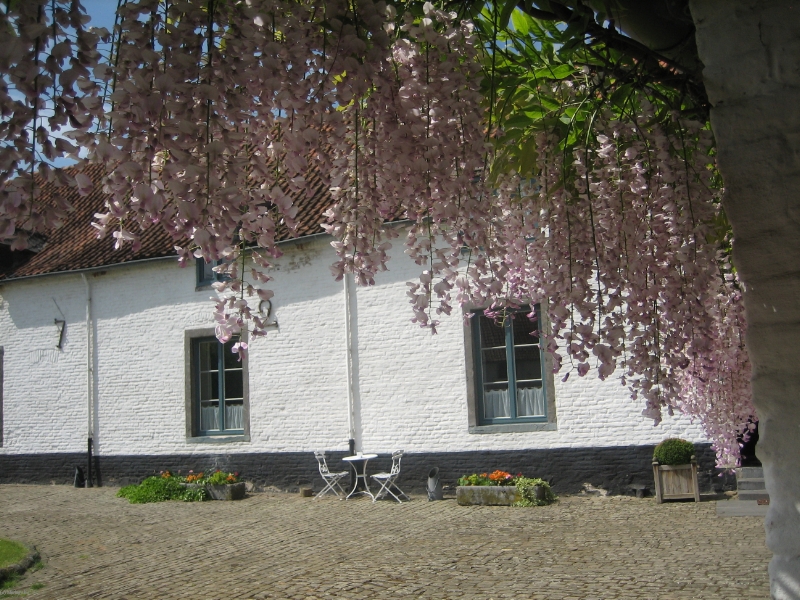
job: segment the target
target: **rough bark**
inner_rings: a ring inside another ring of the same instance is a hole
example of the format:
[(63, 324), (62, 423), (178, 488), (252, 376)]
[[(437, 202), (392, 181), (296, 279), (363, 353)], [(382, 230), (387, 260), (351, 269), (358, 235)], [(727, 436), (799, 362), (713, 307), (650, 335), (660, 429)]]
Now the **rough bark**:
[(691, 7), (697, 30), (698, 50), (705, 67), (704, 78), (711, 105), (711, 122), (719, 147), (719, 163), (726, 185), (724, 205), (734, 231), (734, 262), (746, 286), (745, 299), (748, 328), (746, 343), (753, 366), (753, 395), (758, 414), (760, 435), (758, 454), (764, 465), (766, 485), (772, 501), (765, 522), (767, 544), (774, 556), (769, 565), (772, 597), (780, 599), (800, 599), (800, 4), (789, 0), (692, 0)]

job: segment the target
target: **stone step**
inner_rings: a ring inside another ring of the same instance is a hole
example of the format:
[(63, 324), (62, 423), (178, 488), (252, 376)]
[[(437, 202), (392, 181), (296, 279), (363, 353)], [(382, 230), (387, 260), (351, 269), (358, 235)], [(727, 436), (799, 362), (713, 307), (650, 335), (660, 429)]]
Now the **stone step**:
[(769, 495), (763, 490), (758, 491), (756, 490), (740, 490), (737, 495), (738, 499), (743, 501), (754, 500), (769, 500)]
[(763, 478), (754, 478), (750, 479), (737, 479), (737, 490), (766, 490), (765, 483)]
[(763, 467), (743, 467), (738, 469), (737, 470), (737, 479), (746, 479), (763, 478)]

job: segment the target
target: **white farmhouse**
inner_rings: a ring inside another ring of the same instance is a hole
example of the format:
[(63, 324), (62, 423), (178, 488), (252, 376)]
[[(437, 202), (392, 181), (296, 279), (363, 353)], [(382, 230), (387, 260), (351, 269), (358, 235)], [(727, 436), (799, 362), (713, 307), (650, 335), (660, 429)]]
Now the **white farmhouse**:
[(658, 427), (641, 415), (642, 408), (616, 380), (601, 382), (593, 375), (554, 378), (529, 321), (521, 317), (503, 329), (479, 314), (466, 327), (460, 315), (444, 318), (436, 336), (411, 323), (405, 283), (418, 275), (418, 268), (396, 244), (389, 271), (379, 275), (373, 287), (357, 287), (349, 280), (335, 282), (328, 268), (335, 258), (329, 239), (319, 227), (327, 201), (322, 193), (301, 203), (301, 237), (282, 241), (283, 256), (276, 267), (270, 318), (274, 325), (265, 337), (249, 340), (250, 356), (241, 364), (214, 339), (209, 267), (180, 268), (169, 239), (156, 225), (143, 234), (141, 251), (113, 250), (110, 239), (97, 240), (88, 224), (104, 202), (99, 190), (86, 197), (69, 196), (76, 209), (62, 228), (43, 239), (33, 251), (13, 252), (3, 245), (0, 298), (0, 482), (70, 483), (76, 465), (91, 472), (94, 485), (126, 483), (165, 469), (187, 472), (219, 468), (238, 472), (252, 482), (289, 489), (318, 482), (313, 450), (328, 450), (332, 467), (345, 469), (339, 459), (355, 450), (381, 455), (369, 468), (386, 468), (392, 450), (405, 449), (401, 481), (406, 488), (423, 487), (429, 469), (437, 466), (445, 484), (453, 484), (461, 474), (499, 469), (549, 479), (557, 492), (577, 492), (585, 484), (625, 494), (630, 484), (652, 485), (652, 447), (666, 437), (679, 436), (697, 443), (703, 488), (718, 487), (712, 452), (698, 425), (681, 416), (669, 417)]

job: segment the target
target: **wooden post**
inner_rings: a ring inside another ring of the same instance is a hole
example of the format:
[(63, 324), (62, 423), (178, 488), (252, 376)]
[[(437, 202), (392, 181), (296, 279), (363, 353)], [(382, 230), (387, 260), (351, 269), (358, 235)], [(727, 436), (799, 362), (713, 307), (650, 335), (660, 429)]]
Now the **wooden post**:
[(697, 463), (694, 455), (691, 459), (692, 477), (695, 502), (700, 503), (699, 487), (697, 469)]
[(659, 464), (657, 461), (653, 461), (652, 465), (653, 467), (654, 478), (656, 494), (656, 500), (658, 504), (663, 503), (662, 489), (660, 478), (659, 468)]

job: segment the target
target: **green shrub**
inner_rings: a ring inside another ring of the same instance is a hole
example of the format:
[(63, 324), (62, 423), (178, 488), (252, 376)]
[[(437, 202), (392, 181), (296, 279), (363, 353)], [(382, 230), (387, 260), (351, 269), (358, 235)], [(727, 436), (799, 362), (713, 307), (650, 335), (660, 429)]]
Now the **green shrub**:
[(460, 486), (488, 486), (493, 484), (488, 478), (487, 473), (482, 474), (475, 474), (465, 475), (459, 478), (457, 485)]
[(486, 473), (465, 475), (458, 479), (458, 486), (513, 486), (517, 478), (522, 477), (521, 473), (515, 476), (506, 471), (496, 470), (491, 473)]
[(184, 486), (174, 477), (154, 476), (146, 479), (140, 484), (123, 487), (118, 491), (117, 496), (128, 499), (130, 503), (146, 503), (172, 500), (193, 501), (201, 501), (206, 499), (207, 495), (204, 488), (191, 488)]
[(239, 482), (238, 473), (230, 473), (217, 470), (211, 475), (205, 478), (205, 483), (212, 485), (224, 485), (237, 483)]
[(653, 457), (653, 459), (662, 465), (680, 465), (690, 463), (691, 458), (694, 454), (694, 447), (692, 443), (682, 439), (676, 438), (670, 438), (664, 440), (656, 446)]
[[(540, 506), (552, 504), (557, 498), (551, 489), (549, 483), (539, 478), (516, 477), (515, 484), (522, 498), (518, 501), (514, 503), (514, 506), (520, 506), (524, 507), (533, 506)], [(536, 497), (536, 487), (540, 487), (544, 489), (544, 499), (540, 499)]]

